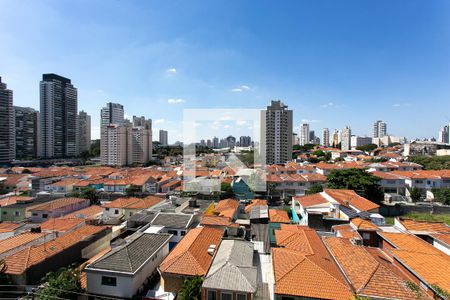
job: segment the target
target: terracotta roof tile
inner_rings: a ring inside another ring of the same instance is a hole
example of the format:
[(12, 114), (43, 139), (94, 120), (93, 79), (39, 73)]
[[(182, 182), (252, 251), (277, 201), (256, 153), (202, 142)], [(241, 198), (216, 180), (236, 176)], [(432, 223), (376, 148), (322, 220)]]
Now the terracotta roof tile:
[(416, 232), (439, 233), (450, 233), (450, 226), (442, 222), (433, 222), (416, 220), (404, 218), (399, 217), (398, 220), (408, 231)]
[(76, 211), (59, 218), (64, 219), (76, 218), (89, 219), (94, 218), (98, 215), (102, 214), (103, 211), (101, 206), (96, 205), (92, 205), (90, 206)]
[(299, 197), (294, 197), (294, 199), (300, 203), (303, 207), (307, 207), (316, 205), (321, 204), (327, 203), (330, 202), (321, 195), (322, 194), (316, 193), (318, 194), (313, 194), (305, 196)]
[(58, 219), (52, 218), (40, 224), (40, 226), (42, 231), (47, 231), (64, 232), (69, 231), (77, 227), (79, 227), (86, 222), (82, 219), (78, 218), (68, 218)]
[(255, 199), (251, 201), (251, 203), (246, 206), (245, 207), (245, 212), (249, 214), (253, 207), (262, 206), (267, 206), (267, 200), (259, 199)]
[(273, 248), (273, 265), (275, 280), (275, 294), (282, 295), (327, 299), (343, 299), (347, 300), (352, 298), (352, 294), (348, 286), (343, 282), (337, 279), (325, 269), (310, 259), (310, 256), (306, 256), (294, 250), (279, 248)]
[(230, 219), (231, 221), (231, 219), (235, 213), (239, 205), (239, 201), (235, 199), (223, 199), (225, 200), (220, 200), (214, 210), (214, 213), (220, 216), (226, 217)]
[(357, 293), (364, 296), (386, 298), (405, 299), (415, 299), (415, 294), (405, 286), (404, 279), (398, 276), (389, 269), (380, 263), (362, 246), (357, 246), (351, 243), (348, 239), (332, 237), (325, 237), (324, 241), (333, 256)]
[(37, 233), (26, 232), (19, 234), (0, 241), (0, 254), (4, 253), (20, 246), (24, 245), (48, 235), (48, 233)]
[(282, 210), (269, 209), (269, 216), (270, 222), (281, 223), (290, 223), (290, 220), (288, 215), (286, 211)]
[(81, 198), (58, 198), (60, 199), (53, 200), (40, 205), (33, 208), (33, 211), (51, 211), (75, 204), (84, 202), (88, 201), (88, 200)]
[(6, 274), (19, 275), (26, 271), (30, 267), (41, 262), (65, 249), (74, 245), (95, 234), (107, 229), (107, 227), (99, 226), (92, 226), (86, 225), (65, 235), (40, 245), (27, 247), (5, 258), (7, 269)]
[(358, 195), (355, 191), (351, 190), (335, 189), (325, 189), (324, 192), (331, 197), (344, 206), (352, 206), (361, 211), (368, 211), (378, 209), (380, 206), (367, 199)]
[(186, 235), (169, 254), (160, 265), (159, 268), (161, 272), (174, 274), (191, 276), (198, 275), (202, 276), (206, 274), (212, 261), (213, 256), (207, 252), (210, 245), (215, 245), (217, 249), (221, 242), (223, 234), (223, 230), (210, 227), (199, 227), (189, 231)]
[(351, 220), (351, 223), (356, 230), (375, 231), (379, 230), (379, 229), (376, 225), (369, 221), (358, 217)]

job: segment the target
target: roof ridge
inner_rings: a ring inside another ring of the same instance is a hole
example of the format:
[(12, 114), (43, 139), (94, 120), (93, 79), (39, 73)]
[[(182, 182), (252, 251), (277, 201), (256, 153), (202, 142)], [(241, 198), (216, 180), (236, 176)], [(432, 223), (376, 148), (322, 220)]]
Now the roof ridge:
[[(370, 275), (368, 279), (365, 283), (363, 287), (362, 287), (356, 292), (360, 292), (366, 288), (369, 283), (372, 279), (374, 275), (380, 267), (381, 265), (382, 264), (377, 261), (376, 260), (376, 259), (371, 256), (375, 261), (376, 261), (377, 265)], [(371, 254), (366, 251), (369, 255)]]
[[(278, 281), (285, 277), (286, 276), (290, 273), (296, 268), (300, 265), (299, 264), (303, 262), (306, 258), (306, 256), (302, 254), (296, 253), (293, 254), (301, 257), (303, 258), (297, 263), (287, 272), (282, 276), (280, 277)], [(287, 249), (288, 250), (294, 252), (293, 250)], [(282, 249), (286, 249), (284, 248), (279, 248)]]
[(126, 254), (127, 259), (130, 269), (131, 273), (133, 270), (132, 265), (129, 252), (128, 248), (127, 246), (129, 245), (125, 245), (125, 247), (124, 247), (126, 251), (127, 256)]

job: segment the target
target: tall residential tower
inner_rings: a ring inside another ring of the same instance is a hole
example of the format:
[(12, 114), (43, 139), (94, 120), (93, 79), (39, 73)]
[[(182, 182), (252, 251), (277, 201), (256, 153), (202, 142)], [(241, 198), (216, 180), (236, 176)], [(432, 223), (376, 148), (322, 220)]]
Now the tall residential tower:
[(271, 105), (266, 107), (267, 109), (261, 111), (261, 130), (262, 128), (261, 137), (261, 153), (265, 153), (266, 164), (277, 164), (284, 163), (292, 159), (292, 131), (293, 113), (282, 101), (278, 100), (279, 101), (271, 101)]
[(54, 74), (44, 74), (40, 85), (40, 125), (41, 135), (40, 139), (41, 145), (41, 153), (42, 157), (47, 158), (70, 157), (78, 155), (77, 112), (77, 90), (72, 84), (70, 79)]

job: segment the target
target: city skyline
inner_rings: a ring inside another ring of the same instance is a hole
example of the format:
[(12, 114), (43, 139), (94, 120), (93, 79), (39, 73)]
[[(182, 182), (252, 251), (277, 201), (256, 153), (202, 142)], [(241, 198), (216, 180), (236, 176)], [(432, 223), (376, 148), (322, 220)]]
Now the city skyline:
[[(265, 2), (256, 7), (250, 3), (210, 3), (206, 2), (166, 4), (162, 3), (148, 3), (142, 6), (135, 3), (112, 4), (102, 1), (90, 3), (91, 11), (85, 12), (86, 2), (63, 4), (56, 1), (32, 2), (3, 1), (3, 9), (15, 12), (0, 19), (0, 37), (2, 41), (0, 68), (3, 79), (14, 92), (14, 105), (39, 109), (39, 79), (42, 73), (55, 73), (73, 80), (78, 90), (78, 107), (92, 116), (92, 138), (99, 138), (99, 110), (106, 101), (125, 104), (127, 116), (144, 114), (153, 120), (154, 130), (168, 129), (170, 144), (182, 138), (182, 111), (186, 108), (250, 108), (263, 109), (270, 100), (282, 100), (294, 111), (293, 120), (295, 133), (301, 123), (308, 123), (317, 134), (324, 128), (344, 128), (348, 123), (356, 135), (371, 135), (373, 121), (381, 119), (389, 124), (388, 134), (411, 138), (438, 137), (438, 131), (448, 120), (450, 89), (447, 83), (450, 77), (448, 30), (449, 3), (445, 1), (397, 3), (384, 1), (373, 4), (350, 1), (344, 4), (332, 3), (325, 7), (299, 2), (286, 3), (282, 10), (274, 10), (271, 3)], [(66, 34), (45, 35), (49, 28), (63, 30)], [(434, 116), (420, 123), (416, 120), (427, 115)], [(230, 129), (226, 134), (248, 135)], [(386, 26), (375, 26), (381, 18)], [(76, 25), (83, 20), (83, 31)], [(363, 39), (369, 33), (372, 39)]]

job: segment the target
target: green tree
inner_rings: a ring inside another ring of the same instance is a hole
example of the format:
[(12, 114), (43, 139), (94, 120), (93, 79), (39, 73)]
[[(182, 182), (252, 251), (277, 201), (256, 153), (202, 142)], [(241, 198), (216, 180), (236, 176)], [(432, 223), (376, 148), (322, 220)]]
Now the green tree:
[(66, 299), (77, 299), (77, 293), (82, 293), (83, 289), (81, 288), (80, 277), (80, 271), (77, 267), (73, 266), (62, 268), (55, 272), (51, 272), (46, 275), (43, 279), (43, 285), (44, 287), (36, 292), (36, 296), (40, 299), (46, 300), (47, 299), (63, 298)]
[(443, 204), (448, 205), (450, 205), (450, 188), (443, 188), (439, 189), (435, 188), (436, 189), (432, 189), (435, 199)]
[(221, 198), (224, 199), (228, 198), (232, 198), (234, 194), (230, 183), (222, 182), (221, 185)]
[(201, 298), (201, 289), (203, 281), (202, 277), (196, 275), (193, 277), (185, 280), (178, 294), (177, 295), (177, 299), (180, 300), (200, 300)]
[(415, 187), (411, 190), (410, 195), (410, 196), (413, 202), (417, 202), (421, 199), (422, 195), (420, 191), (417, 187)]
[(132, 184), (133, 185), (131, 185), (125, 190), (125, 194), (129, 197), (137, 196), (135, 195), (141, 192), (141, 191), (140, 187)]
[(312, 154), (318, 157), (322, 157), (325, 156), (325, 152), (323, 150), (319, 149), (317, 150), (315, 150)]
[(409, 161), (422, 165), (425, 170), (433, 170), (450, 169), (450, 156), (433, 156), (418, 155), (414, 156), (410, 156), (408, 159)]
[(348, 189), (353, 190), (360, 195), (368, 199), (377, 203), (381, 203), (384, 198), (384, 194), (381, 188), (378, 184), (379, 178), (367, 172), (363, 169), (353, 168), (355, 169), (337, 170), (333, 170), (327, 177), (328, 187), (334, 189)]
[(22, 174), (31, 174), (32, 173), (31, 170), (30, 170), (26, 168), (22, 170)]
[(95, 188), (93, 187), (87, 187), (89, 188), (82, 189), (79, 194), (79, 196), (80, 198), (89, 199), (92, 206), (94, 204), (99, 204), (99, 196)]
[(443, 289), (439, 286), (437, 284), (433, 284), (432, 287), (436, 292), (439, 295), (435, 295), (434, 299), (441, 299), (441, 298), (446, 300), (450, 300), (450, 292)]
[(370, 152), (374, 150), (379, 147), (375, 144), (366, 144), (368, 145), (364, 145), (356, 147), (356, 149), (361, 151)]
[(323, 189), (322, 185), (318, 184), (314, 184), (311, 188), (306, 191), (306, 193), (307, 195), (319, 193), (323, 191)]

